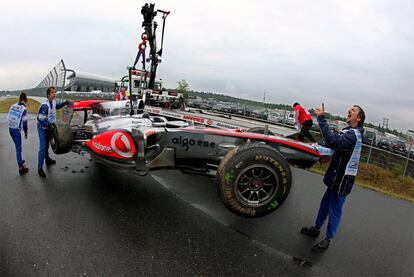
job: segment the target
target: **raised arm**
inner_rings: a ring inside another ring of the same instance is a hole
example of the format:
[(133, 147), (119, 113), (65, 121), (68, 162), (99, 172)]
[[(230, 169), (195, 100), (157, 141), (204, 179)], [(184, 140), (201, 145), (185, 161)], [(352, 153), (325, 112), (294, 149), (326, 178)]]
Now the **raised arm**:
[(320, 129), (322, 136), (325, 141), (327, 147), (337, 150), (353, 150), (354, 147), (357, 140), (355, 133), (353, 131), (349, 131), (345, 133), (341, 134), (334, 133), (330, 128), (328, 123), (324, 115), (319, 115), (318, 117), (318, 121)]

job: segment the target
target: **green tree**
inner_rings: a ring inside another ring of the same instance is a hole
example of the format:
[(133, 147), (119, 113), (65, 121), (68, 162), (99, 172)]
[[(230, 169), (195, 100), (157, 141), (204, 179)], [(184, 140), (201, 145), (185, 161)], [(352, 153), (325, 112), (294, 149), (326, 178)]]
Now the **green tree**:
[(185, 100), (187, 103), (188, 97), (189, 85), (186, 80), (183, 79), (183, 80), (177, 82), (178, 86), (177, 89), (179, 93), (182, 93)]

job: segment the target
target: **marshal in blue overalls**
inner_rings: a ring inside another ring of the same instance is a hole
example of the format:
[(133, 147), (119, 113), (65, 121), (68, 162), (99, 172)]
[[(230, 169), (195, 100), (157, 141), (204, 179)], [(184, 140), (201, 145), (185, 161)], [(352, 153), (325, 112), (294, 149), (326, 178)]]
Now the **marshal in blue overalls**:
[(47, 165), (51, 165), (56, 163), (56, 161), (50, 158), (48, 151), (49, 146), (50, 128), (51, 125), (56, 122), (56, 110), (60, 109), (69, 103), (67, 100), (63, 103), (57, 104), (55, 99), (56, 97), (56, 89), (53, 87), (49, 87), (47, 90), (47, 100), (40, 106), (39, 111), (37, 117), (37, 127), (39, 139), (38, 165), (38, 174), (42, 177), (47, 177), (43, 170), (43, 165), (45, 161)]
[(25, 161), (22, 158), (22, 146), (21, 133), (21, 129), (23, 129), (25, 134), (25, 138), (27, 139), (28, 133), (27, 114), (27, 110), (25, 104), (27, 100), (27, 97), (25, 93), (21, 93), (19, 98), (19, 102), (11, 106), (7, 116), (9, 131), (15, 145), (16, 153), (16, 158), (19, 169), (19, 173), (22, 174), (29, 172), (25, 165)]

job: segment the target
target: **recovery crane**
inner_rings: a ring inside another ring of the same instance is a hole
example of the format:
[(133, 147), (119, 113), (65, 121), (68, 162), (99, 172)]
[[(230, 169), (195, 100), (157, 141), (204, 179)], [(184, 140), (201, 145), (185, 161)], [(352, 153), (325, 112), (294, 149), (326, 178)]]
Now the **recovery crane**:
[[(173, 108), (183, 107), (184, 102), (182, 94), (177, 92), (163, 90), (161, 81), (156, 81), (158, 63), (160, 63), (163, 52), (163, 43), (166, 19), (170, 12), (158, 9), (156, 10), (154, 4), (147, 4), (141, 7), (141, 13), (143, 17), (142, 27), (145, 29), (141, 36), (141, 41), (137, 57), (133, 66), (128, 67), (128, 76), (124, 76), (122, 84), (128, 83), (130, 99), (130, 106), (135, 107), (133, 100), (137, 98), (143, 99), (145, 105), (144, 110), (150, 114), (162, 116), (175, 120), (180, 120), (196, 124), (223, 129), (231, 129), (250, 130), (254, 129), (269, 130), (269, 133), (278, 134), (285, 137), (290, 137), (298, 132), (292, 128), (288, 128), (268, 122), (265, 123), (233, 116), (232, 117), (211, 113), (196, 113)], [(162, 31), (160, 49), (157, 49), (157, 39), (156, 32), (158, 25), (154, 18), (159, 14), (162, 14)], [(139, 58), (142, 58), (142, 69), (135, 69)], [(145, 61), (145, 53), (147, 42), (149, 45), (149, 57)], [(150, 61), (150, 70), (146, 71), (145, 62)], [(167, 101), (173, 103), (169, 109), (165, 109)], [(130, 114), (134, 114), (133, 108)]]

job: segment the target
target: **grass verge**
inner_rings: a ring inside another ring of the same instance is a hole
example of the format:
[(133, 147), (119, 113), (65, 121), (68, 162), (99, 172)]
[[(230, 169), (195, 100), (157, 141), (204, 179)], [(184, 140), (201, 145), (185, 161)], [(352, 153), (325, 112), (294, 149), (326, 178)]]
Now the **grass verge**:
[[(8, 113), (10, 108), (13, 104), (17, 103), (19, 99), (16, 97), (12, 97), (14, 98), (8, 98), (0, 101), (0, 113)], [(27, 109), (29, 113), (33, 113), (37, 114), (38, 111), (40, 106), (40, 103), (32, 99), (28, 98), (28, 102), (26, 104)]]
[[(401, 176), (396, 174), (389, 170), (384, 169), (375, 165), (369, 164), (361, 164), (358, 170), (358, 176), (357, 174), (356, 184), (361, 187), (376, 191), (378, 191), (390, 196), (400, 199), (407, 200), (414, 203), (414, 178), (407, 176), (404, 178)], [(322, 164), (317, 163), (308, 170), (312, 172), (324, 175), (329, 164)]]

